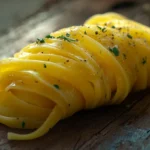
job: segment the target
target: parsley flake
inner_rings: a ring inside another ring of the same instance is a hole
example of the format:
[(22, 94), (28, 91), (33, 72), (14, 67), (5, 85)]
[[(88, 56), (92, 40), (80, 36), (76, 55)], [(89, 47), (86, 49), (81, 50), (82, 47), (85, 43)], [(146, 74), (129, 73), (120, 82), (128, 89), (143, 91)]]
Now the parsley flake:
[(54, 36), (48, 35), (46, 35), (45, 38), (54, 38)]
[(43, 68), (47, 68), (46, 64), (42, 65), (45, 67)]
[(25, 128), (25, 122), (23, 121), (21, 125), (22, 125), (22, 128)]
[(104, 28), (103, 27), (102, 32), (106, 32), (106, 28)]
[(36, 42), (37, 44), (41, 43), (45, 43), (44, 39), (37, 38)]
[(66, 33), (66, 36), (69, 37), (71, 35), (68, 33)]
[(85, 36), (87, 33), (85, 30), (84, 32)]
[(57, 89), (59, 89), (59, 85), (55, 84), (53, 86)]
[(131, 39), (132, 39), (132, 36), (129, 34), (127, 34), (127, 37)]
[(106, 32), (107, 31), (105, 27), (103, 28), (102, 28), (99, 26), (96, 27), (102, 31), (102, 32)]
[(142, 63), (143, 65), (146, 64), (147, 60), (147, 57), (145, 57), (142, 59)]
[(99, 26), (96, 27), (101, 30), (103, 29)]
[(114, 48), (109, 48), (110, 52), (112, 52), (115, 56), (119, 56), (119, 51), (117, 46), (112, 47)]
[(110, 27), (112, 28), (117, 28), (114, 26), (114, 25)]
[(63, 39), (65, 41), (72, 42), (76, 42), (77, 40), (72, 39), (63, 35), (60, 36), (56, 38), (61, 39)]

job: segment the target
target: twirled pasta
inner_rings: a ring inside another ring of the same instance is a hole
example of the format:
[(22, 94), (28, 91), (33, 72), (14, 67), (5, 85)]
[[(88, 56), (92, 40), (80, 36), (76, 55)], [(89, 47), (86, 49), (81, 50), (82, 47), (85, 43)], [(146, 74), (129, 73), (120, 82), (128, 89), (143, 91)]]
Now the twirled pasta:
[(47, 36), (43, 39), (37, 39), (36, 42), (29, 45), (24, 48), (12, 58), (5, 59), (0, 61), (0, 122), (10, 127), (17, 128), (39, 128), (30, 134), (23, 135), (12, 133), (8, 133), (8, 139), (13, 140), (28, 140), (37, 138), (43, 135), (59, 121), (83, 109), (91, 109), (102, 105), (119, 104), (125, 99), (131, 90), (141, 90), (150, 86), (150, 28), (130, 20), (116, 13), (108, 13), (101, 15), (96, 15), (87, 20), (83, 26), (75, 26), (57, 31)]

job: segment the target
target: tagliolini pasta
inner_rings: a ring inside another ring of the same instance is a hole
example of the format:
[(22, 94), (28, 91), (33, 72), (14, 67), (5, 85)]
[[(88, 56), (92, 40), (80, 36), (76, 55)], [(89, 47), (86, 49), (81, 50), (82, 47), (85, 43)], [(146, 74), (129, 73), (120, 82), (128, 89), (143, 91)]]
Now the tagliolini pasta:
[(8, 133), (8, 139), (13, 140), (29, 140), (37, 138), (45, 134), (60, 120), (70, 116), (83, 109), (92, 109), (104, 105), (120, 104), (131, 91), (138, 91), (147, 88), (150, 84), (150, 29), (142, 24), (130, 20), (125, 17), (115, 13), (107, 13), (102, 15), (100, 14), (93, 16), (87, 20), (83, 26), (75, 26), (54, 32), (42, 39), (37, 39), (37, 41), (25, 47), (19, 52), (15, 54), (13, 58), (8, 58), (0, 61), (0, 123), (4, 124), (10, 127), (15, 128), (33, 129), (37, 128), (34, 132), (24, 135), (13, 133)]

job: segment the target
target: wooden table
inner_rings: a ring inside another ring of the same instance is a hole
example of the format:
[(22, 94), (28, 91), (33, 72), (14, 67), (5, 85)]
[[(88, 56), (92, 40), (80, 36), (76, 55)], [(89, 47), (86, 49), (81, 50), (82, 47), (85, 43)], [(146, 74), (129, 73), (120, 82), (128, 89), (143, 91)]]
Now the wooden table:
[[(11, 129), (3, 125), (0, 125), (0, 150), (47, 150), (150, 150), (150, 98), (149, 89), (137, 93), (133, 93), (128, 96), (124, 103), (118, 106), (113, 106), (98, 108), (94, 110), (88, 111), (83, 111), (78, 113), (73, 116), (58, 123), (49, 133), (42, 137), (38, 139), (30, 141), (8, 141), (6, 136), (8, 131), (12, 131), (24, 133), (31, 132), (29, 131), (22, 131), (15, 129)], [(75, 24), (82, 24), (85, 19), (93, 14), (98, 13), (102, 13), (108, 11), (115, 11), (123, 14), (131, 18), (141, 22), (145, 24), (150, 25), (150, 4), (149, 0), (140, 1), (135, 5), (133, 2), (131, 7), (126, 7), (129, 5), (116, 5), (114, 7), (114, 1), (110, 0), (106, 0), (103, 2), (96, 0), (95, 1), (87, 0), (80, 1), (80, 0), (73, 1), (66, 0), (56, 2), (50, 9), (43, 12), (39, 13), (28, 19), (14, 29), (9, 31), (8, 33), (0, 37), (0, 51), (1, 57), (11, 56), (14, 52), (18, 51), (22, 47), (31, 42), (36, 40), (37, 37), (42, 37), (48, 33), (57, 29)], [(116, 0), (120, 2), (123, 0)]]

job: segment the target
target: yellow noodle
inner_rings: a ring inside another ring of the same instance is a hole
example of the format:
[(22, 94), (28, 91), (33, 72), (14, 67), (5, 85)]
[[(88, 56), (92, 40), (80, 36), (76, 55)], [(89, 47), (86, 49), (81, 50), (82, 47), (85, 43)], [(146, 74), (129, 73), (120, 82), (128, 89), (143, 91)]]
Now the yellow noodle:
[(62, 29), (47, 36), (43, 39), (37, 39), (37, 41), (25, 47), (12, 58), (5, 59), (0, 61), (0, 123), (4, 124), (10, 127), (30, 129), (38, 128), (33, 132), (25, 135), (12, 133), (8, 133), (8, 139), (13, 140), (29, 140), (37, 138), (45, 134), (59, 121), (83, 109), (92, 109), (104, 105), (119, 104), (124, 100), (131, 91), (136, 91), (144, 89), (150, 86), (150, 28), (146, 26), (131, 20), (117, 13), (107, 13), (105, 14), (97, 14), (88, 19), (83, 26), (75, 26)]

